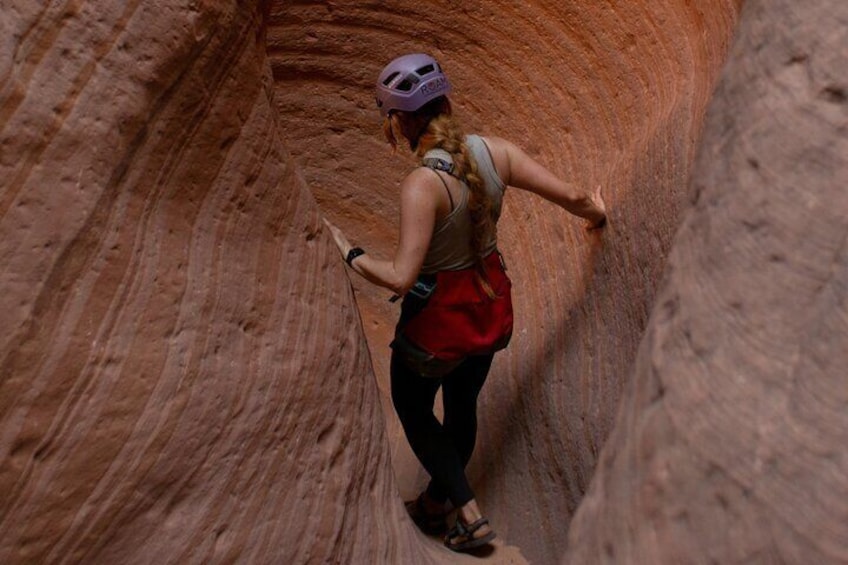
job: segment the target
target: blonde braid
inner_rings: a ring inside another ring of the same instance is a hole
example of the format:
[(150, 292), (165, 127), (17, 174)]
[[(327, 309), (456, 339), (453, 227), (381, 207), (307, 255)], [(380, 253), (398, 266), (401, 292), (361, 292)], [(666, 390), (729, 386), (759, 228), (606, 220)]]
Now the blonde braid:
[(478, 166), (465, 141), (465, 135), (457, 120), (450, 114), (442, 114), (432, 120), (420, 140), (417, 153), (422, 157), (431, 148), (440, 148), (451, 154), (454, 162), (455, 174), (466, 182), (470, 192), (468, 206), (472, 222), (471, 248), (478, 261), (482, 258), (485, 243), (494, 229), (494, 219), (492, 213), (492, 203), (484, 183), (478, 172)]

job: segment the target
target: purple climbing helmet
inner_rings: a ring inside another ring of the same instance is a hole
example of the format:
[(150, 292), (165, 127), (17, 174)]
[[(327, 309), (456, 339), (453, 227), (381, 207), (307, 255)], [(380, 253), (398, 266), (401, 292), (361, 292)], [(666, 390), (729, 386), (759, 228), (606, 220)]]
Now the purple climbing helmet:
[(410, 111), (417, 110), (430, 101), (440, 96), (447, 95), (451, 90), (450, 83), (436, 60), (431, 56), (419, 53), (406, 55), (396, 58), (384, 68), (379, 77), (376, 87), (376, 100), (382, 116), (386, 116), (391, 110)]

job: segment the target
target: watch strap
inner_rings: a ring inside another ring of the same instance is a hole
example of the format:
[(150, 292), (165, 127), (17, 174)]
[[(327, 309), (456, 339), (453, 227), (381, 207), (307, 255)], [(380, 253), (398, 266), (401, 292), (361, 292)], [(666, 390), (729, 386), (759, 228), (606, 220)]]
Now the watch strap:
[(348, 265), (352, 267), (353, 260), (362, 255), (366, 253), (362, 248), (358, 247), (352, 247), (349, 251), (345, 260)]

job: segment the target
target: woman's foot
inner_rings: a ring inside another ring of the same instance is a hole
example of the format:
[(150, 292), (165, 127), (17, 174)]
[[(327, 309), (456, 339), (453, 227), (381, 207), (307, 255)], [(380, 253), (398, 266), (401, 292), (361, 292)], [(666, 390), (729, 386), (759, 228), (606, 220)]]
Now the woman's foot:
[(416, 499), (405, 503), (406, 509), (415, 524), (425, 533), (429, 535), (442, 535), (447, 529), (445, 505), (435, 501), (430, 498), (425, 491), (420, 494)]
[(487, 519), (483, 517), (475, 501), (473, 500), (458, 509), (456, 523), (454, 527), (449, 531), (445, 539), (445, 546), (454, 551), (467, 551), (490, 543), (496, 536)]

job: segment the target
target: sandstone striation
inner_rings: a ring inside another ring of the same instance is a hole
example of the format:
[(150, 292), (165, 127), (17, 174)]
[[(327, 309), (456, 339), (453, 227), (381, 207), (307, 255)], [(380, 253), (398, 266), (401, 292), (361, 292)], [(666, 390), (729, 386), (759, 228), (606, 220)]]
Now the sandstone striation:
[(2, 10), (3, 35), (13, 43), (2, 51), (0, 191), (0, 312), (0, 563), (345, 562), (350, 555), (403, 563), (418, 543), (397, 499), (379, 402), (349, 285), (322, 228), (317, 206), (281, 142), (265, 53), (264, 10), (228, 2), (35, 3), (22, 1)]
[(823, 45), (846, 43), (835, 17), (821, 35), (814, 32), (839, 5), (825, 1), (803, 14), (789, 2), (748, 2), (741, 34), (712, 112), (691, 190), (687, 192), (705, 112), (737, 24), (739, 0), (592, 3), (396, 2), (390, 3), (246, 1), (10, 2), (0, 12), (0, 471), (0, 563), (401, 563), (480, 562), (452, 554), (413, 528), (402, 506), (425, 481), (400, 432), (388, 399), (387, 350), (397, 310), (385, 291), (350, 279), (320, 220), (325, 214), (372, 253), (388, 255), (396, 242), (396, 184), (414, 164), (406, 153), (389, 155), (373, 105), (372, 81), (386, 61), (403, 52), (429, 51), (440, 59), (455, 84), (454, 107), (470, 131), (512, 138), (556, 172), (581, 185), (603, 185), (612, 220), (601, 237), (585, 234), (579, 221), (547, 203), (510, 190), (499, 230), (516, 289), (516, 333), (510, 348), (498, 356), (480, 404), (480, 446), (469, 470), (480, 501), (501, 536), (488, 563), (696, 562), (704, 556), (726, 561), (845, 560), (845, 399), (836, 371), (845, 365), (845, 203), (833, 179), (845, 179), (843, 49), (826, 54)]
[[(384, 64), (397, 54), (425, 49), (437, 56), (453, 81), (455, 109), (470, 131), (511, 138), (561, 175), (587, 187), (602, 184), (611, 209), (611, 224), (601, 238), (587, 238), (579, 220), (546, 202), (524, 194), (509, 191), (500, 228), (501, 244), (515, 287), (516, 333), (508, 351), (498, 355), (481, 401), (480, 445), (471, 469), (474, 485), (498, 532), (532, 562), (555, 563), (565, 551), (569, 519), (586, 491), (624, 386), (628, 380), (680, 214), (703, 114), (732, 34), (738, 7), (728, 0), (703, 3), (669, 2), (564, 5), (547, 1), (517, 5), (472, 1), (457, 9), (442, 3), (397, 2), (391, 8), (354, 4), (273, 4), (268, 38), (269, 56), (275, 79), (275, 98), (287, 145), (326, 214), (369, 252), (388, 256), (397, 240), (396, 186), (414, 164), (404, 151), (392, 157), (380, 132), (379, 115), (374, 111), (373, 82)], [(398, 485), (404, 497), (413, 497), (425, 481), (398, 427), (388, 398), (388, 346), (398, 310), (384, 291), (354, 277), (353, 282), (384, 404)]]
[(668, 266), (619, 416), (590, 490), (573, 523), (568, 563), (845, 563), (848, 559), (848, 389), (845, 372), (848, 365), (848, 232), (845, 182), (848, 177), (847, 111), (845, 70), (848, 66), (848, 4), (834, 2), (798, 3), (751, 1), (745, 3), (737, 39), (710, 110), (691, 185), (684, 223), (674, 242)]

